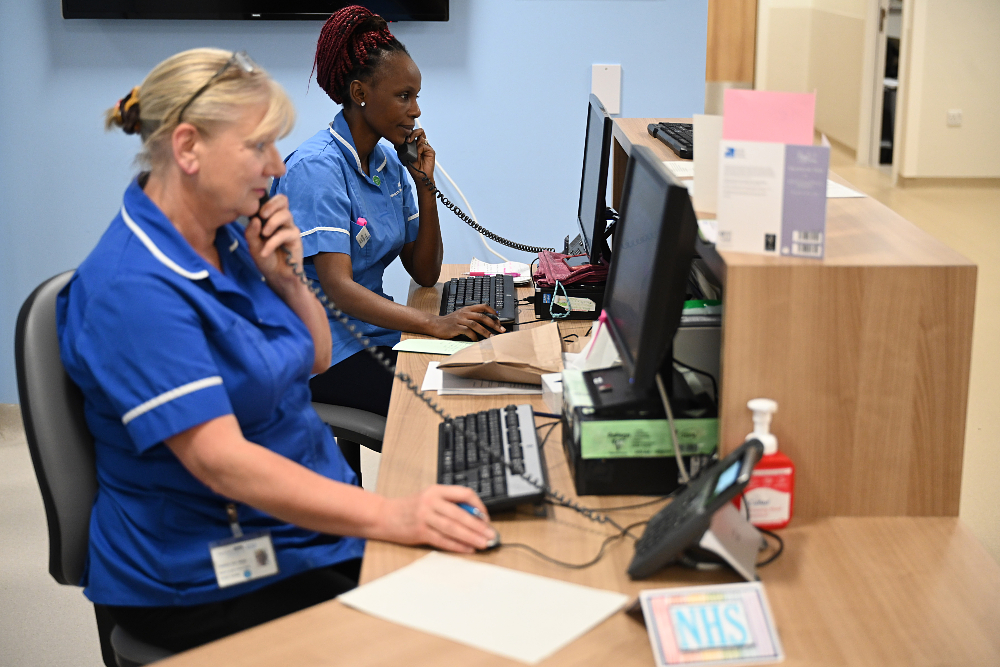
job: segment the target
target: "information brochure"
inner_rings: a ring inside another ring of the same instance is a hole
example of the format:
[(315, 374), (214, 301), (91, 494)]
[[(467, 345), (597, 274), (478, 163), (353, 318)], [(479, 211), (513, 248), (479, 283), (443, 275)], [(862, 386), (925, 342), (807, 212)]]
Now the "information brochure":
[(721, 250), (820, 259), (824, 257), (825, 244), (827, 176), (829, 161), (829, 147), (722, 139), (719, 146), (719, 185), (717, 209), (717, 247)]
[(784, 661), (784, 655), (762, 582), (741, 583), (671, 588), (641, 591), (639, 598), (657, 666), (685, 665), (693, 667), (713, 665), (749, 665)]

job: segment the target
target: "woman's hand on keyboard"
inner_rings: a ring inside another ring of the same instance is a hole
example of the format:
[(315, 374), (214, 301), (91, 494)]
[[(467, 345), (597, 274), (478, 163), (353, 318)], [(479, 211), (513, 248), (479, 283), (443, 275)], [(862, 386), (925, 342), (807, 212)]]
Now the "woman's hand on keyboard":
[(468, 553), (487, 548), (497, 534), (487, 522), (475, 517), (457, 504), (466, 503), (480, 510), (484, 516), (488, 516), (487, 510), (478, 496), (468, 488), (456, 486), (434, 485), (413, 496), (386, 499), (385, 510), (381, 517), (380, 526), (375, 532), (378, 539), (404, 544), (426, 544), (443, 550), (461, 553)]
[(437, 338), (448, 340), (463, 334), (473, 341), (489, 337), (495, 333), (503, 333), (506, 329), (498, 322), (496, 310), (485, 304), (476, 304), (470, 306), (466, 306), (447, 315), (434, 317), (431, 326), (431, 334)]

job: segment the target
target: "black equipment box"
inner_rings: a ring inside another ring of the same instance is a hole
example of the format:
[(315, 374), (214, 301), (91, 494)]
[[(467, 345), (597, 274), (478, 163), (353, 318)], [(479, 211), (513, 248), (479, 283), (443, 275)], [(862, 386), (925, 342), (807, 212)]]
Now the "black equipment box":
[[(563, 444), (578, 495), (666, 495), (679, 487), (679, 473), (668, 422), (658, 396), (654, 395), (627, 404), (614, 407), (603, 407), (592, 399), (585, 373), (579, 371), (563, 370)], [(718, 446), (718, 420), (714, 414), (706, 418), (689, 418), (681, 415), (684, 409), (675, 409), (675, 421), (683, 463), (692, 477), (711, 463)], [(608, 369), (600, 373), (620, 374), (622, 369)]]

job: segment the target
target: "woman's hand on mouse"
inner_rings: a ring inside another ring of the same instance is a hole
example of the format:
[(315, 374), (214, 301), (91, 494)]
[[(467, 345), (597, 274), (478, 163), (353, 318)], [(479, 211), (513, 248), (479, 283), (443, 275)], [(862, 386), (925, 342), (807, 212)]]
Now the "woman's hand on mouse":
[(497, 312), (487, 304), (477, 304), (466, 306), (447, 315), (432, 318), (429, 334), (440, 339), (451, 339), (457, 336), (464, 335), (471, 340), (477, 340), (487, 338), (496, 333), (501, 333), (507, 330), (499, 322)]
[(381, 521), (372, 534), (379, 539), (404, 544), (425, 544), (444, 550), (461, 553), (470, 553), (487, 548), (496, 537), (496, 532), (487, 522), (474, 516), (460, 507), (457, 503), (466, 503), (476, 508), (488, 519), (488, 513), (480, 498), (470, 489), (457, 486), (433, 485), (414, 495), (403, 498), (384, 498), (385, 510), (379, 513)]

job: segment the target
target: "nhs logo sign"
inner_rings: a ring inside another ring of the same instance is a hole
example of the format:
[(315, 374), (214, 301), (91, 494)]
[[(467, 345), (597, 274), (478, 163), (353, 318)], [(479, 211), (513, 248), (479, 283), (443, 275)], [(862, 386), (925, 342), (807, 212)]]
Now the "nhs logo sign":
[(716, 649), (745, 647), (753, 644), (753, 638), (742, 601), (729, 599), (724, 601), (693, 604), (677, 604), (670, 606), (669, 611), (678, 648), (682, 651), (699, 651), (709, 649)]

